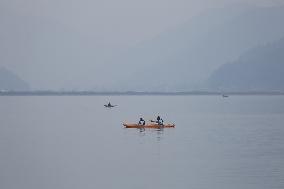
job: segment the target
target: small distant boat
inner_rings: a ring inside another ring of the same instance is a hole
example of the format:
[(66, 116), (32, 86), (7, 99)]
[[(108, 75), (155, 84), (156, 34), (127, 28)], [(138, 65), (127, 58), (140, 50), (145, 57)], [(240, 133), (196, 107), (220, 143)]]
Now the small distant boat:
[(127, 128), (155, 128), (159, 129), (160, 128), (173, 128), (176, 126), (173, 124), (166, 124), (160, 125), (156, 123), (149, 123), (144, 125), (127, 123), (123, 123), (124, 127)]
[(223, 94), (223, 95), (221, 96), (225, 98), (230, 96)]
[(109, 103), (104, 105), (104, 106), (108, 108), (116, 107), (118, 105), (113, 105)]

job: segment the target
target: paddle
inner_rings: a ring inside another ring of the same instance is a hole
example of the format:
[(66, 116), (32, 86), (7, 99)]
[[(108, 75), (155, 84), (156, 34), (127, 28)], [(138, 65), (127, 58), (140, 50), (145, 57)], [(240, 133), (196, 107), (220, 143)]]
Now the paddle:
[(157, 121), (155, 121), (151, 119), (151, 120), (148, 121), (156, 123), (159, 125), (164, 125), (163, 121), (162, 123), (160, 123)]

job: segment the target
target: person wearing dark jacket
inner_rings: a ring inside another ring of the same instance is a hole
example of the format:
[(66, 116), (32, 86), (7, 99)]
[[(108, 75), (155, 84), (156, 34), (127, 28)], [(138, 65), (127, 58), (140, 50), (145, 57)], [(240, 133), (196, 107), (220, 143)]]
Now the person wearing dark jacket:
[(158, 125), (163, 125), (163, 119), (159, 116), (157, 116), (157, 120), (156, 123), (160, 124)]
[(140, 125), (145, 125), (145, 120), (142, 118), (141, 117), (138, 123)]

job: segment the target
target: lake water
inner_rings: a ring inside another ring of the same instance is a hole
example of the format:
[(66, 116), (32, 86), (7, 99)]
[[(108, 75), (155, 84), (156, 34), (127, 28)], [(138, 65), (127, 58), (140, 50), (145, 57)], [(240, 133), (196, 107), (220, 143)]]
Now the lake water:
[[(0, 101), (0, 189), (115, 189), (119, 188), (128, 189), (272, 189), (284, 189), (284, 96), (232, 96), (225, 98), (218, 96), (41, 96), (1, 96)], [(177, 128), (160, 130), (150, 129), (143, 130), (123, 128), (122, 122), (138, 122), (139, 118), (143, 116), (145, 120), (155, 119), (157, 115), (161, 115), (165, 122), (175, 123)], [(103, 107), (109, 101), (119, 106), (111, 109)]]

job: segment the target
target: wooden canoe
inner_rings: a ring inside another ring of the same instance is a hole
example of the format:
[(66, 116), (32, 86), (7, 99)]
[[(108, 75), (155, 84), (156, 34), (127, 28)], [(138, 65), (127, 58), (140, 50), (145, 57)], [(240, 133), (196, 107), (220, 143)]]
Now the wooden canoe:
[(173, 124), (166, 124), (160, 125), (156, 123), (149, 123), (144, 125), (134, 124), (123, 123), (124, 127), (127, 128), (159, 128), (157, 129), (162, 128), (173, 128), (176, 126)]

